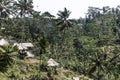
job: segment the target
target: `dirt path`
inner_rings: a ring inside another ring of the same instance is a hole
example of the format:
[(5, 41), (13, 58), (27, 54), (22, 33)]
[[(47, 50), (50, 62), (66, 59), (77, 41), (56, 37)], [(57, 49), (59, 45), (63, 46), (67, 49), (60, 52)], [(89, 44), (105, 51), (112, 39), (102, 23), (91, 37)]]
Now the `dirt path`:
[(30, 59), (25, 59), (25, 62), (28, 63), (37, 63), (41, 62), (37, 59), (33, 58), (28, 58)]

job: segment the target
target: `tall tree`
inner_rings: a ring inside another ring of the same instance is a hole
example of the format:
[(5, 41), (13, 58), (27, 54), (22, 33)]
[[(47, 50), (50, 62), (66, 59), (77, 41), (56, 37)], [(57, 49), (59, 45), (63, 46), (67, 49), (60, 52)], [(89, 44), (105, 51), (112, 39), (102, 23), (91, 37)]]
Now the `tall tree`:
[(31, 4), (33, 4), (32, 0), (17, 0), (17, 1), (14, 5), (19, 13), (19, 14), (22, 18), (24, 14), (25, 17), (26, 13), (28, 16), (31, 12), (32, 14), (33, 9), (33, 5)]
[(68, 28), (72, 27), (72, 24), (69, 19), (68, 20), (70, 13), (71, 15), (71, 12), (65, 8), (64, 7), (64, 11), (60, 11), (56, 14), (60, 17), (58, 17), (58, 21), (59, 21), (57, 25), (58, 25), (62, 26), (60, 28), (61, 31), (65, 29), (65, 28), (69, 29)]
[(12, 6), (14, 1), (12, 0), (0, 0), (0, 18), (5, 18), (9, 17), (10, 13), (11, 15), (12, 10)]
[(33, 10), (33, 5), (31, 4), (33, 4), (32, 0), (17, 0), (17, 1), (14, 5), (17, 10), (18, 14), (18, 16), (19, 16), (23, 19), (22, 32), (22, 36), (21, 34), (22, 40), (23, 42), (25, 38), (25, 29), (24, 31), (25, 28), (25, 23), (26, 25), (25, 21), (27, 20), (25, 20), (27, 16), (30, 16), (28, 15), (32, 14)]
[[(5, 30), (9, 31), (5, 28), (9, 27), (12, 27), (10, 26), (12, 22), (12, 21), (10, 17), (11, 15), (12, 17), (13, 11), (14, 13), (13, 6), (14, 0), (0, 0), (0, 28), (4, 28), (4, 30)], [(7, 35), (4, 34), (0, 34), (5, 36)]]

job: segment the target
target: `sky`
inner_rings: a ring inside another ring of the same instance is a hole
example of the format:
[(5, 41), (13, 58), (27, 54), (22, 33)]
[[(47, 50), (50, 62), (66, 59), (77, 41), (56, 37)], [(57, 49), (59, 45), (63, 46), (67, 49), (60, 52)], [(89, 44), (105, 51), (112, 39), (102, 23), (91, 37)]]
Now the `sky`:
[(64, 10), (64, 6), (65, 7), (69, 10), (71, 11), (70, 18), (74, 18), (77, 19), (81, 17), (85, 17), (85, 13), (87, 13), (88, 7), (92, 6), (93, 7), (97, 7), (102, 8), (103, 6), (118, 7), (116, 6), (120, 5), (120, 0), (33, 0), (34, 9), (38, 11), (42, 11), (40, 12), (42, 13), (46, 11), (50, 12), (51, 14), (57, 16), (56, 14), (57, 14), (59, 10), (63, 11)]

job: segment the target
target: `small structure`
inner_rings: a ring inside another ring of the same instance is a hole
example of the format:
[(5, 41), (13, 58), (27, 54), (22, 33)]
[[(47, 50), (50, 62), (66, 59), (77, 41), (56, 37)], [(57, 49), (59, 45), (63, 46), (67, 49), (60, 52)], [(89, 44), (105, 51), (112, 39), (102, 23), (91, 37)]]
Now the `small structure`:
[(9, 45), (9, 42), (6, 40), (2, 38), (0, 41), (0, 46)]
[(14, 43), (14, 46), (17, 46), (19, 50), (24, 50), (29, 49), (27, 47), (18, 43)]
[(33, 47), (33, 44), (31, 43), (14, 43), (14, 45), (18, 46), (19, 51), (20, 50), (24, 50), (22, 49), (26, 50), (31, 47)]
[(49, 64), (46, 66), (53, 66), (54, 67), (60, 65), (58, 63), (51, 58), (52, 59), (49, 59), (47, 63)]
[(73, 77), (73, 80), (79, 80), (79, 77)]

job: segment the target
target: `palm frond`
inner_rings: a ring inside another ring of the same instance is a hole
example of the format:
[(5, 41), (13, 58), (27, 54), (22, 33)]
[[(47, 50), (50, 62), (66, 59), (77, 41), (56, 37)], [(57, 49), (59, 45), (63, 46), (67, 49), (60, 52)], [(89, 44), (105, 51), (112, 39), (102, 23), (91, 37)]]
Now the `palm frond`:
[(119, 54), (115, 56), (108, 61), (112, 62), (113, 61), (120, 56), (120, 54)]
[(58, 25), (62, 25), (63, 23), (63, 21), (60, 21), (56, 24)]
[(96, 66), (95, 65), (89, 70), (89, 74), (90, 74), (96, 71)]

